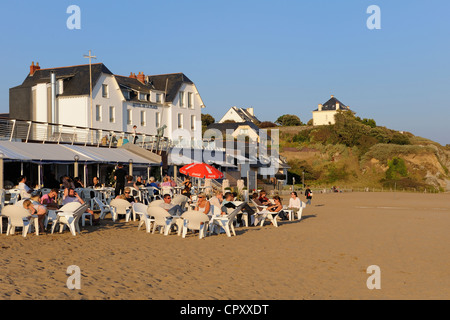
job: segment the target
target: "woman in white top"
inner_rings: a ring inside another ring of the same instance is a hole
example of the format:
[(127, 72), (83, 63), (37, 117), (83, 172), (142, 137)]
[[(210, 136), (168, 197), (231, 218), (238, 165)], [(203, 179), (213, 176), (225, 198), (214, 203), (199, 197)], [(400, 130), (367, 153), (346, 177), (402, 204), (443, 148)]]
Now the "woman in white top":
[(206, 199), (206, 195), (202, 193), (198, 195), (198, 200), (197, 205), (195, 209), (197, 211), (199, 211), (205, 214), (208, 214), (210, 210), (210, 204), (208, 200)]
[(288, 209), (291, 210), (293, 210), (295, 214), (299, 211), (302, 206), (302, 202), (301, 201), (298, 197), (296, 192), (292, 192), (291, 195), (291, 199), (290, 197)]

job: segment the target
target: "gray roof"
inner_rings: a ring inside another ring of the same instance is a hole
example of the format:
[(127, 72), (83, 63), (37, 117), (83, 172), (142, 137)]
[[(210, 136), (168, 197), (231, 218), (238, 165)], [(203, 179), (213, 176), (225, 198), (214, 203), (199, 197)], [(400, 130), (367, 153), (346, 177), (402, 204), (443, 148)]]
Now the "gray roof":
[[(33, 76), (29, 74), (20, 87), (32, 87), (40, 83), (49, 83), (51, 72), (55, 72), (57, 80), (61, 79), (64, 80), (64, 92), (59, 96), (66, 96), (89, 95), (90, 91), (90, 76), (89, 65), (80, 65), (76, 66), (44, 69), (36, 70)], [(92, 83), (94, 87), (102, 73), (108, 74), (112, 75), (111, 71), (102, 63), (98, 63), (96, 64), (92, 64)]]
[(259, 127), (254, 124), (253, 122), (247, 121), (245, 122), (237, 122), (239, 123), (234, 122), (216, 123), (211, 124), (206, 128), (209, 129), (217, 129), (221, 131), (222, 133), (226, 133), (226, 130), (233, 130), (233, 133), (238, 127), (248, 125), (258, 133), (259, 133)]
[(256, 123), (260, 122), (257, 118), (249, 113), (246, 109), (242, 108), (232, 107), (236, 112), (243, 120), (243, 121), (247, 121), (251, 122)]
[(151, 85), (157, 90), (161, 91), (166, 92), (166, 83), (167, 85), (167, 93), (165, 99), (166, 102), (173, 102), (175, 98), (183, 83), (194, 84), (187, 76), (182, 73), (176, 73), (172, 74), (154, 75), (146, 77), (148, 78), (149, 85)]
[[(346, 110), (350, 111), (350, 109), (349, 107), (345, 105), (336, 98), (334, 97), (333, 97), (324, 103), (322, 107), (322, 111), (327, 111), (336, 110), (336, 107), (339, 102), (339, 106), (340, 110)], [(313, 111), (318, 111), (318, 109), (317, 109)]]

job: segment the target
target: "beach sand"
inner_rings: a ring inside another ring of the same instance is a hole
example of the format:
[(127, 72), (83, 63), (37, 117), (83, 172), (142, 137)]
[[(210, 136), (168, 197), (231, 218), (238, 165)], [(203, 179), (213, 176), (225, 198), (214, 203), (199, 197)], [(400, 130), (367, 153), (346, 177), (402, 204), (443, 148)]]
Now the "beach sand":
[[(99, 226), (82, 228), (82, 235), (73, 236), (68, 232), (36, 236), (30, 233), (25, 240), (18, 231), (14, 236), (0, 235), (0, 299), (186, 299), (289, 300), (312, 299), (450, 299), (450, 194), (376, 193), (349, 193), (321, 194), (315, 193), (312, 205), (305, 209), (302, 221), (280, 222), (278, 229), (267, 223), (262, 227), (238, 228), (236, 237), (229, 238), (224, 234), (211, 236), (199, 241), (197, 235), (190, 234), (184, 239), (174, 234), (166, 237), (160, 234), (147, 234), (143, 229), (137, 231), (138, 222), (112, 222), (109, 214)], [(81, 269), (81, 290), (68, 290), (66, 269), (73, 264)], [(366, 283), (368, 277), (367, 268), (372, 265), (380, 266), (381, 273), (381, 290), (368, 290)]]

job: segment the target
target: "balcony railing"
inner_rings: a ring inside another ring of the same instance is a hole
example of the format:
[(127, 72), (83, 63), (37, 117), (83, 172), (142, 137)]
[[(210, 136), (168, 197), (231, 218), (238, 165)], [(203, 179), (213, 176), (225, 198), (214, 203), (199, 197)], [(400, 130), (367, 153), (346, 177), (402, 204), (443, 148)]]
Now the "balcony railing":
[(97, 129), (40, 122), (0, 118), (0, 140), (12, 141), (29, 142), (50, 143), (79, 145), (115, 148), (126, 142), (126, 138), (131, 143), (137, 136), (136, 144), (148, 150), (155, 151), (167, 151), (173, 146), (172, 141), (168, 138), (145, 134)]

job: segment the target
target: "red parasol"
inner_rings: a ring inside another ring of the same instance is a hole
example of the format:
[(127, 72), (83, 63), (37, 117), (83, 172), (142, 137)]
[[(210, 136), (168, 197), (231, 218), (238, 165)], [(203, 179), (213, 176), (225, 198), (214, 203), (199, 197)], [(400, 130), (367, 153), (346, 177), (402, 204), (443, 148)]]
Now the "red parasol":
[(193, 164), (186, 165), (179, 170), (182, 174), (192, 177), (211, 179), (220, 179), (224, 177), (223, 173), (218, 170), (215, 168), (207, 164), (203, 163), (191, 163)]

